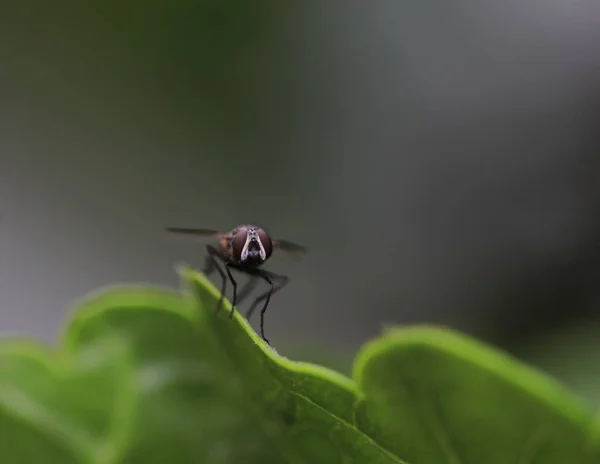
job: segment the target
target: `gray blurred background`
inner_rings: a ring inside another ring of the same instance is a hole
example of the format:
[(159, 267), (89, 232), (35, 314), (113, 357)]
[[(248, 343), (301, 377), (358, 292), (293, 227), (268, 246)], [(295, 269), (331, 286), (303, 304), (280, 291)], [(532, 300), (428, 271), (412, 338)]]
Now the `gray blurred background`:
[(267, 268), (290, 275), (292, 283), (274, 298), (266, 316), (266, 335), (283, 355), (323, 362), (347, 370), (356, 349), (388, 324), (425, 322), (451, 326), (495, 344), (561, 378), (590, 401), (600, 405), (600, 186), (600, 7), (596, 1), (469, 0), (406, 2), (217, 2), (59, 3), (26, 2), (0, 8), (0, 329), (54, 339), (73, 302), (96, 288), (125, 281), (178, 285), (174, 264), (183, 261), (201, 268), (204, 245), (166, 239), (165, 226), (229, 229), (242, 222), (259, 223), (274, 236), (306, 244), (311, 253), (299, 262), (273, 258)]

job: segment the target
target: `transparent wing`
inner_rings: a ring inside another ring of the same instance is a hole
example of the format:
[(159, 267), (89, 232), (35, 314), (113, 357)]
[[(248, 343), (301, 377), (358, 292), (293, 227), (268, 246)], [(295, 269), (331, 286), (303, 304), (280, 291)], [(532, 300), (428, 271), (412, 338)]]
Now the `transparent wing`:
[(308, 249), (306, 247), (284, 240), (273, 240), (273, 245), (274, 249), (283, 251), (287, 254), (294, 255), (298, 257), (308, 252)]
[(171, 227), (166, 229), (169, 236), (177, 239), (186, 240), (190, 240), (195, 241), (204, 237), (213, 237), (217, 238), (221, 241), (229, 235), (226, 233), (211, 229), (187, 228)]
[(170, 227), (165, 230), (171, 234), (200, 236), (209, 237), (220, 237), (226, 235), (225, 233), (215, 230), (211, 229), (189, 228)]

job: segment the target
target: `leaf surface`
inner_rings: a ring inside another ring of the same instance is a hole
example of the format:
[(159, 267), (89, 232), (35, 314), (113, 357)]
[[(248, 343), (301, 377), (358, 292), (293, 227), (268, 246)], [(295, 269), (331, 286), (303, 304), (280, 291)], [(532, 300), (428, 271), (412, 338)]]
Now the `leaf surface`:
[(256, 334), (246, 320), (236, 312), (231, 320), (227, 301), (219, 314), (215, 314), (219, 292), (202, 274), (182, 267), (183, 292), (144, 286), (123, 286), (107, 289), (82, 301), (74, 312), (56, 349), (24, 339), (5, 339), (0, 345), (0, 462), (7, 463), (212, 463), (370, 464), (561, 463), (595, 464), (599, 463), (598, 426), (589, 410), (557, 383), (501, 353), (457, 333), (442, 328), (418, 327), (393, 329), (364, 346), (355, 363), (354, 380), (317, 365), (293, 361), (279, 355)]

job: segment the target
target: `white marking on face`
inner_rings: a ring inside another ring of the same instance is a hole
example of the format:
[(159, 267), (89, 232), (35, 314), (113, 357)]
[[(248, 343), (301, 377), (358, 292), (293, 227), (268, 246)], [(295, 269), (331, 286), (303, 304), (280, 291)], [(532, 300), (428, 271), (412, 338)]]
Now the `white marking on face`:
[(266, 253), (262, 243), (258, 234), (256, 230), (250, 229), (247, 233), (246, 241), (242, 250), (241, 257), (241, 261), (246, 261), (248, 257), (249, 249), (249, 245), (254, 239), (258, 242), (260, 250), (259, 255), (262, 261), (266, 261)]

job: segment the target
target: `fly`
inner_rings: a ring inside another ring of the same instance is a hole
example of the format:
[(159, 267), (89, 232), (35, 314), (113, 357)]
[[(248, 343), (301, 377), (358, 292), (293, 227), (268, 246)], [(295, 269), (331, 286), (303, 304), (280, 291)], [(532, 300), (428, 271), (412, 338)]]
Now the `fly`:
[[(304, 254), (307, 248), (288, 241), (271, 239), (269, 235), (263, 228), (253, 225), (240, 225), (228, 232), (222, 232), (210, 229), (176, 228), (178, 227), (167, 228), (168, 232), (176, 234), (219, 238), (219, 246), (206, 245), (207, 255), (203, 272), (208, 276), (216, 270), (222, 278), (221, 295), (216, 309), (217, 313), (221, 308), (226, 289), (227, 279), (231, 282), (233, 289), (232, 306), (229, 318), (233, 317), (236, 304), (240, 304), (256, 286), (257, 277), (263, 279), (269, 286), (268, 290), (256, 298), (246, 313), (246, 318), (249, 320), (259, 303), (264, 301), (260, 313), (260, 327), (262, 339), (269, 344), (264, 334), (264, 315), (272, 296), (289, 282), (289, 276), (279, 275), (260, 268), (277, 249), (288, 252)], [(231, 268), (250, 276), (250, 280), (238, 294), (237, 289), (237, 284), (231, 272)]]

